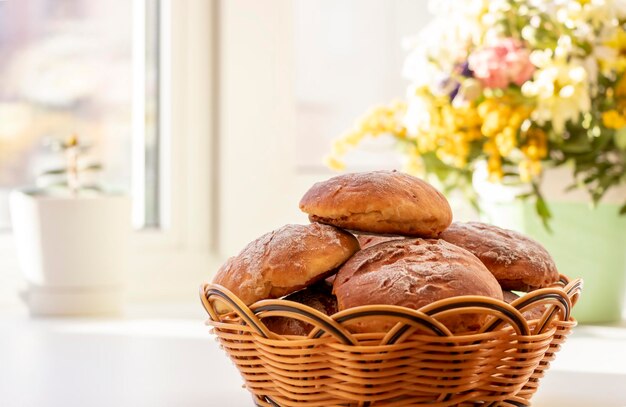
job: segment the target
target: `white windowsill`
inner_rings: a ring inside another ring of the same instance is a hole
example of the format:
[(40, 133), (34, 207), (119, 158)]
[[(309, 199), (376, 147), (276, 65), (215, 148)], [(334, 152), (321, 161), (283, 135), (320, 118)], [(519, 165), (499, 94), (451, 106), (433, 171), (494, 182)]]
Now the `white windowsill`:
[[(4, 361), (0, 374), (0, 405), (67, 407), (86, 405), (95, 406), (167, 406), (174, 405), (197, 406), (252, 406), (251, 397), (241, 388), (242, 382), (237, 371), (220, 349), (203, 324), (205, 314), (200, 303), (162, 303), (129, 307), (124, 319), (29, 319), (23, 310), (0, 313), (0, 360)], [(579, 326), (558, 355), (532, 404), (537, 407), (582, 406), (601, 405), (605, 407), (626, 407), (626, 395), (622, 388), (626, 380), (626, 326)]]

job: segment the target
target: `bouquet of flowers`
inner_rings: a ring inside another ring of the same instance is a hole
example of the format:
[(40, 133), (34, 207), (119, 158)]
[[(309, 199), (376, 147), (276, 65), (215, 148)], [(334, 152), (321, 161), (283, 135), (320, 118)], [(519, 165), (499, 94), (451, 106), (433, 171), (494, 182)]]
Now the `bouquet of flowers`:
[[(546, 224), (551, 214), (542, 196), (540, 179), (544, 169), (566, 165), (571, 166), (574, 182), (568, 188), (586, 188), (595, 204), (611, 188), (626, 182), (626, 0), (460, 0), (432, 2), (433, 21), (417, 36), (406, 43), (410, 51), (404, 67), (404, 75), (411, 81), (405, 100), (374, 108), (335, 142), (326, 163), (333, 168), (342, 169), (342, 156), (365, 137), (390, 134), (399, 140), (405, 154), (409, 172), (435, 175), (445, 190), (463, 189), (474, 204), (476, 197), (472, 187), (472, 176), (479, 165), (487, 167), (489, 181), (507, 184), (525, 184), (530, 187), (522, 197), (534, 199), (537, 211)], [(619, 212), (626, 214), (626, 203)]]

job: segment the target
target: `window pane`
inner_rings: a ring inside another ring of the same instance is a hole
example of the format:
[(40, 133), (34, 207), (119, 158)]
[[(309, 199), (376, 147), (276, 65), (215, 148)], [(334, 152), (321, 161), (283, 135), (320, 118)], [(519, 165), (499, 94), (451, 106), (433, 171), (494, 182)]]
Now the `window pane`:
[(160, 211), (159, 198), (160, 194), (159, 187), (159, 145), (160, 135), (159, 131), (160, 95), (159, 89), (160, 79), (160, 29), (161, 13), (160, 0), (145, 0), (145, 33), (146, 37), (145, 60), (145, 159), (145, 179), (144, 192), (145, 196), (144, 207), (144, 227), (149, 228), (159, 227)]
[[(44, 148), (44, 141), (56, 138), (65, 138), (75, 133), (94, 147), (89, 152), (89, 158), (103, 164), (104, 169), (97, 180), (102, 187), (130, 191), (131, 175), (132, 135), (133, 60), (132, 55), (133, 3), (126, 0), (30, 0), (0, 2), (0, 119), (0, 229), (9, 227), (7, 200), (8, 191), (13, 188), (35, 185), (39, 173), (43, 170), (60, 166), (63, 157)], [(150, 166), (143, 182), (148, 182), (145, 202), (154, 208), (158, 179), (156, 175), (158, 144), (158, 109), (152, 107), (158, 101), (158, 67), (152, 66), (158, 58), (148, 58), (158, 47), (157, 18), (146, 18), (146, 40), (151, 41), (146, 48), (146, 77), (139, 80), (152, 81), (153, 87), (146, 86), (146, 128), (151, 134), (146, 136), (145, 164)], [(145, 211), (145, 224), (158, 225), (158, 212), (153, 209)]]

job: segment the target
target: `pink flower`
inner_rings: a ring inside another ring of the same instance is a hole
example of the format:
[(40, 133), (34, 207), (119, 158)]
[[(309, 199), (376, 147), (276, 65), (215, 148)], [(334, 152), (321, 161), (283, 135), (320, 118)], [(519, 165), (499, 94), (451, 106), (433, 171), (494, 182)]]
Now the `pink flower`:
[(535, 69), (534, 65), (530, 61), (529, 56), (530, 52), (518, 40), (511, 38), (497, 39), (493, 44), (475, 50), (468, 58), (469, 66), (473, 72), (475, 77), (480, 80), (483, 86), (491, 88), (505, 88), (512, 82), (519, 86), (531, 78)]

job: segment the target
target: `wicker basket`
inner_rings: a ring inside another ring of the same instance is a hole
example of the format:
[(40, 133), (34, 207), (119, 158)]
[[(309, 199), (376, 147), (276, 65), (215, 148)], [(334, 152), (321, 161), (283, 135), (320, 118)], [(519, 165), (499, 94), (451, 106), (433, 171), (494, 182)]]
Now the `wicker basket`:
[[(570, 281), (563, 275), (558, 285), (534, 291), (509, 304), (485, 297), (465, 296), (438, 301), (417, 311), (398, 306), (365, 306), (342, 311), (330, 317), (301, 304), (282, 300), (264, 300), (247, 307), (233, 294), (221, 286), (206, 284), (201, 287), (201, 300), (210, 317), (207, 322), (223, 347), (240, 371), (258, 406), (398, 406), (529, 406), (540, 380), (576, 322), (569, 313), (579, 296), (582, 285), (581, 279)], [(460, 336), (452, 334), (438, 319), (455, 313), (485, 312), (491, 316), (481, 331)], [(311, 323), (315, 327), (307, 337), (279, 336), (269, 331), (261, 320), (273, 316), (286, 316)], [(353, 334), (342, 324), (358, 318), (390, 318), (398, 322), (389, 332)], [(526, 321), (521, 312), (535, 306), (545, 306), (542, 318)], [(225, 304), (233, 311), (219, 316), (213, 305), (217, 300)]]

